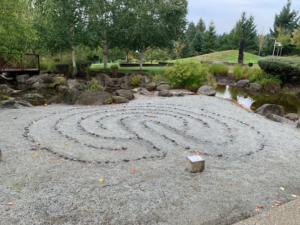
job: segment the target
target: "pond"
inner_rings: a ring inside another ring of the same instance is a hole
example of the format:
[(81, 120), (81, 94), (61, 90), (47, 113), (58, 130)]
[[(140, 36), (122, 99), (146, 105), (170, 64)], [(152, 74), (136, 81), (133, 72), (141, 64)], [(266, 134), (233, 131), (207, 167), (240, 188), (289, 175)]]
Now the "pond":
[(224, 85), (218, 85), (216, 89), (217, 92), (216, 97), (231, 99), (235, 100), (249, 109), (254, 111), (261, 106), (265, 104), (274, 104), (284, 106), (284, 114), (293, 113), (300, 114), (300, 98), (295, 95), (279, 93), (265, 92), (251, 92), (247, 89)]

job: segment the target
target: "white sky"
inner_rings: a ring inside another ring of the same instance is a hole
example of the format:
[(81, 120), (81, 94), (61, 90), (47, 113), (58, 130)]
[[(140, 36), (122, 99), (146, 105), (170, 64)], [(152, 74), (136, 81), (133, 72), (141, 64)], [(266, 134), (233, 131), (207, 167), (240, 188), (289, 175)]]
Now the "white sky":
[[(248, 15), (252, 14), (255, 18), (255, 22), (259, 31), (265, 30), (263, 32), (268, 33), (270, 27), (273, 27), (274, 18), (275, 14), (280, 12), (283, 6), (286, 4), (287, 0), (189, 0), (189, 9), (187, 17), (188, 21), (193, 21), (196, 25), (200, 17), (205, 21), (207, 26), (212, 19), (215, 22), (217, 33), (222, 34), (220, 33), (228, 32), (232, 29), (236, 22), (240, 17), (242, 12), (246, 11)], [(300, 0), (292, 0), (292, 9), (299, 10), (300, 12)]]

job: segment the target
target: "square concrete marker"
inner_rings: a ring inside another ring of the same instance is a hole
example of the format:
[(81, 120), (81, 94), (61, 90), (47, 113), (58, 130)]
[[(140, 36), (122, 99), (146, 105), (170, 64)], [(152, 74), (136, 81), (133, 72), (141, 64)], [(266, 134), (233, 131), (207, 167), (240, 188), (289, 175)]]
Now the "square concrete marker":
[(186, 161), (187, 166), (187, 170), (192, 173), (201, 172), (204, 170), (205, 166), (205, 160), (201, 157), (198, 155), (195, 155), (191, 156), (187, 156)]

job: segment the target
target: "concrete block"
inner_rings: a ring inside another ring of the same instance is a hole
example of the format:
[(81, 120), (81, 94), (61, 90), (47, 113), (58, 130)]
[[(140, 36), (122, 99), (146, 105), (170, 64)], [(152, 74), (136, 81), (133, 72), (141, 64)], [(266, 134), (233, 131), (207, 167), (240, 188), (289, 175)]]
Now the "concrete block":
[(192, 155), (194, 156), (188, 156), (186, 159), (187, 170), (192, 173), (201, 172), (204, 170), (205, 166), (205, 161), (201, 156), (197, 155)]

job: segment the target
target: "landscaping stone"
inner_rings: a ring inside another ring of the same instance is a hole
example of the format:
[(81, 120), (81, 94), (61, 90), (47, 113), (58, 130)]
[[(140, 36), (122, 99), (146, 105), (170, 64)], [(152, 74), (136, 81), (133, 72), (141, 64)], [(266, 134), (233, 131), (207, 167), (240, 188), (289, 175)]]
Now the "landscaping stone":
[(192, 173), (201, 172), (205, 169), (205, 161), (201, 156), (197, 155), (192, 155), (194, 156), (187, 156), (186, 159), (186, 167), (188, 171)]
[(51, 72), (47, 70), (41, 70), (39, 74), (42, 75), (43, 74), (47, 74)]
[(245, 80), (241, 80), (237, 82), (235, 86), (238, 87), (243, 87), (241, 88), (248, 87), (249, 86), (249, 82), (251, 82), (247, 79), (243, 79)]
[(25, 75), (17, 75), (16, 78), (17, 82), (20, 83), (24, 83), (31, 77), (27, 74)]
[(128, 99), (129, 100), (130, 100), (134, 99), (134, 95), (131, 91), (125, 90), (120, 89), (122, 90), (117, 90), (116, 93), (118, 96), (124, 97)]
[(159, 96), (164, 97), (170, 97), (174, 95), (172, 93), (165, 89), (163, 90), (161, 90), (158, 94)]
[(80, 91), (77, 89), (69, 89), (65, 91), (63, 95), (63, 99), (64, 103), (69, 104), (73, 104), (75, 103), (77, 99), (80, 94)]
[(41, 87), (40, 83), (39, 82), (35, 82), (32, 86), (37, 89), (40, 89)]
[(34, 105), (38, 105), (45, 104), (46, 102), (46, 100), (43, 95), (36, 93), (27, 93), (29, 94), (24, 94), (23, 96), (24, 100), (28, 101), (30, 104)]
[(78, 80), (74, 79), (69, 79), (67, 82), (67, 86), (68, 84), (69, 89), (74, 89), (83, 90), (83, 87)]
[(299, 120), (296, 126), (296, 128), (300, 129), (300, 122)]
[(151, 78), (150, 80), (147, 76), (143, 76), (139, 75), (140, 80), (139, 85), (142, 87), (144, 87), (146, 84), (151, 83)]
[(147, 83), (149, 84), (145, 84), (142, 86), (148, 90), (148, 91), (152, 91), (156, 90), (157, 85), (154, 83)]
[(284, 107), (279, 105), (271, 104), (265, 104), (259, 108), (255, 111), (255, 113), (265, 116), (268, 114), (273, 114), (283, 117), (284, 113)]
[(265, 83), (264, 86), (264, 90), (266, 91), (270, 91), (279, 92), (281, 89), (280, 84), (276, 82), (270, 81), (269, 81)]
[(64, 93), (65, 91), (69, 89), (69, 87), (64, 85), (59, 85), (56, 89), (60, 92)]
[(195, 93), (185, 89), (173, 89), (168, 91), (170, 92), (175, 96), (190, 95), (194, 95)]
[(199, 95), (215, 96), (216, 94), (216, 92), (213, 87), (206, 85), (204, 85), (200, 87), (197, 92), (198, 96)]
[(37, 78), (41, 89), (42, 88), (51, 88), (53, 87), (53, 83), (55, 82), (53, 75), (49, 74), (42, 74), (44, 75), (39, 75)]
[(115, 96), (114, 98), (113, 96), (114, 103), (120, 104), (123, 103), (128, 103), (129, 101), (127, 98), (119, 96)]
[(261, 85), (257, 83), (251, 83), (250, 86), (249, 91), (253, 91), (256, 92), (254, 91), (258, 92), (262, 91), (263, 88), (262, 85)]
[(159, 91), (164, 90), (170, 90), (171, 88), (171, 86), (167, 84), (163, 84), (159, 85), (156, 89)]
[(104, 81), (106, 80), (104, 79), (110, 78), (110, 76), (104, 73), (100, 73), (98, 74), (97, 74), (95, 78), (99, 81), (105, 82)]
[(299, 119), (299, 115), (294, 113), (290, 113), (286, 115), (285, 114), (284, 118), (294, 121), (297, 121)]
[(290, 120), (280, 116), (273, 114), (267, 114), (266, 117), (267, 118), (273, 121), (282, 123), (286, 124), (295, 125), (295, 122), (293, 122)]
[(105, 85), (109, 87), (113, 87), (115, 88), (120, 87), (121, 83), (121, 79), (117, 78), (106, 78), (104, 84), (105, 82)]
[(151, 91), (150, 93), (146, 88), (141, 88), (140, 90), (140, 94), (148, 96), (151, 95)]
[(15, 100), (4, 100), (6, 101), (1, 101), (0, 104), (0, 109), (6, 109), (13, 108), (15, 103)]
[(140, 88), (136, 88), (129, 90), (133, 93), (137, 93), (142, 89)]
[(52, 98), (48, 100), (47, 104), (49, 105), (54, 104), (58, 104), (63, 103), (63, 100), (61, 96), (56, 96), (52, 97)]
[(38, 79), (36, 75), (34, 76), (33, 76), (26, 80), (25, 83), (29, 85), (33, 85), (34, 83), (38, 82)]
[(91, 90), (93, 91), (88, 91), (82, 94), (78, 99), (76, 103), (78, 105), (102, 105), (109, 104), (113, 103), (113, 96), (110, 94), (104, 91), (99, 91)]
[(123, 89), (129, 90), (134, 88), (134, 87), (131, 83), (127, 82), (126, 83), (122, 83), (120, 87)]
[(3, 84), (1, 85), (0, 86), (0, 95), (8, 95), (9, 96), (13, 91), (13, 89), (8, 86), (9, 85)]
[(16, 100), (15, 106), (18, 106), (29, 107), (27, 108), (32, 107), (34, 106), (27, 101), (23, 100), (18, 100), (17, 102)]

